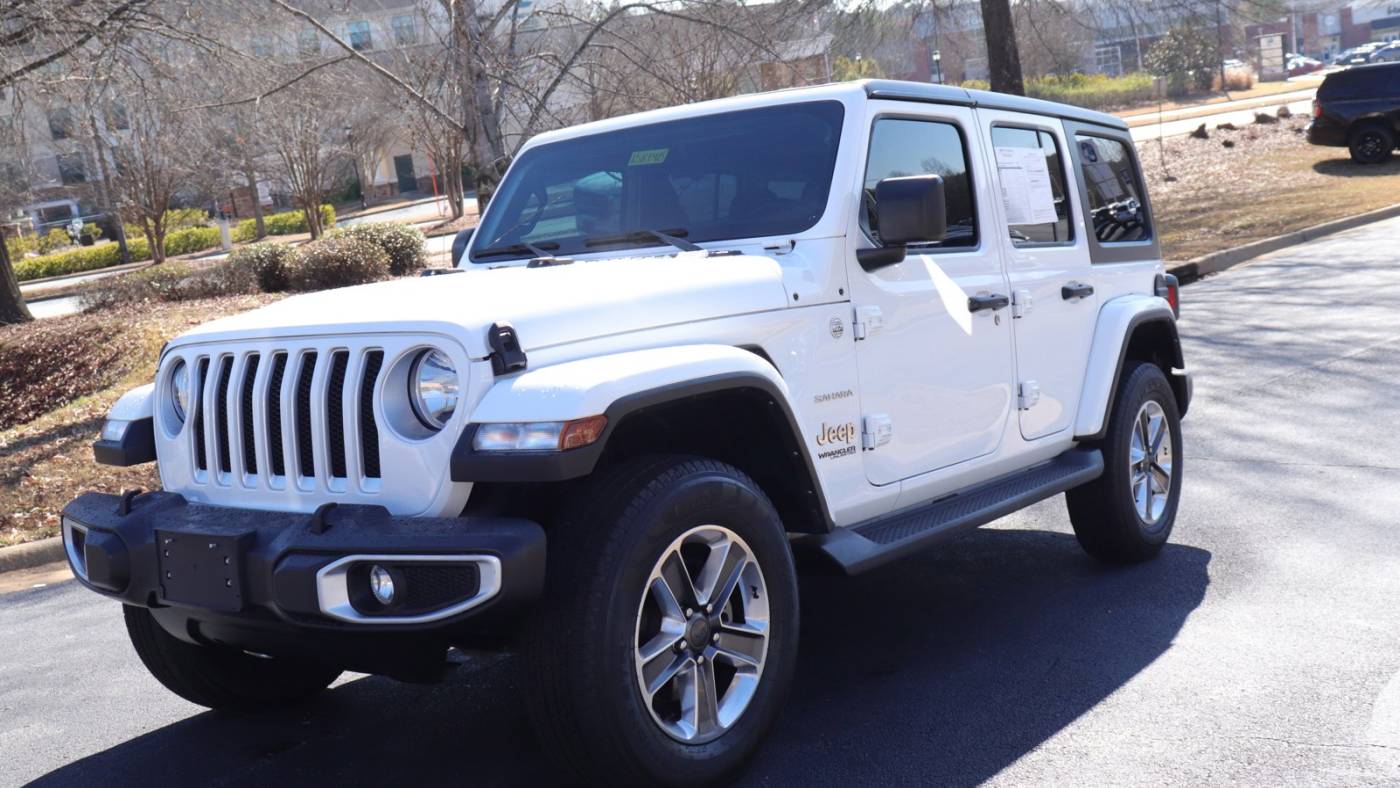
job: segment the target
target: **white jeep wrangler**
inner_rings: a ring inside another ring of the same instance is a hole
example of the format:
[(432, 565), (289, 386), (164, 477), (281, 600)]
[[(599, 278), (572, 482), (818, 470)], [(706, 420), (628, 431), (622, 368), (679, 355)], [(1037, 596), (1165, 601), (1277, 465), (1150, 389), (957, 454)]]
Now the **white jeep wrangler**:
[(158, 463), (163, 492), (82, 495), (64, 509), (63, 530), (73, 571), (87, 587), (122, 601), (133, 646), (153, 675), (176, 694), (209, 707), (263, 708), (307, 698), (348, 669), (424, 681), (441, 675), (450, 649), (520, 649), (529, 707), (542, 739), (567, 766), (601, 782), (697, 783), (728, 776), (758, 745), (783, 704), (796, 666), (799, 616), (794, 554), (808, 553), (850, 573), (863, 572), (1061, 492), (1083, 549), (1105, 562), (1138, 562), (1157, 554), (1171, 531), (1182, 487), (1180, 419), (1192, 394), (1176, 331), (1177, 282), (1164, 271), (1134, 146), (1120, 119), (1068, 106), (941, 85), (870, 81), (739, 97), (614, 119), (539, 135), (520, 152), (452, 273), (300, 296), (191, 330), (164, 349), (155, 381), (121, 398), (94, 448), (99, 463)]

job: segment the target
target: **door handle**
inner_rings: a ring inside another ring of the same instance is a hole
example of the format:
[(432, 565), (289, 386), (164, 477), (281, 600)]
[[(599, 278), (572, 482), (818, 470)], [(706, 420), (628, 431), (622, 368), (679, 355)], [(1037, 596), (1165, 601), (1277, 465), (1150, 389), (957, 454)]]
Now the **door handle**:
[(1094, 293), (1094, 289), (1092, 285), (1075, 281), (1072, 281), (1062, 287), (1061, 291), (1063, 300), (1070, 300), (1086, 298)]
[(998, 310), (1009, 305), (1010, 299), (1007, 295), (999, 294), (977, 294), (968, 298), (968, 306), (969, 312), (974, 313), (985, 310)]

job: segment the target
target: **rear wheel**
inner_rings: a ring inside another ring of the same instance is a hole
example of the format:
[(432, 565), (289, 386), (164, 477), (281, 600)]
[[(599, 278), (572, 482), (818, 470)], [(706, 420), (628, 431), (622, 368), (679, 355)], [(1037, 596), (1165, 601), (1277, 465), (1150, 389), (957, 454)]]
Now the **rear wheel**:
[(280, 707), (304, 700), (322, 691), (340, 675), (340, 669), (318, 664), (254, 656), (237, 650), (191, 644), (177, 639), (164, 630), (147, 609), (129, 605), (124, 607), (125, 621), (130, 639), (140, 659), (154, 677), (169, 690), (191, 702), (211, 708), (251, 711)]
[(1175, 395), (1162, 370), (1152, 363), (1134, 362), (1124, 368), (1110, 416), (1107, 433), (1098, 446), (1104, 455), (1105, 471), (1098, 479), (1069, 491), (1065, 496), (1076, 537), (1085, 551), (1101, 560), (1113, 563), (1134, 563), (1154, 557), (1166, 542), (1173, 527), (1181, 490), (1181, 430)]
[(771, 504), (752, 480), (733, 467), (709, 460), (673, 457), (644, 460), (603, 473), (567, 510), (573, 514), (551, 528), (545, 609), (531, 622), (525, 645), (531, 715), (545, 745), (569, 769), (591, 784), (706, 784), (730, 774), (756, 749), (786, 697), (796, 657), (798, 613), (795, 573), (785, 534)]
[(1386, 162), (1391, 156), (1395, 146), (1395, 138), (1393, 132), (1383, 125), (1371, 123), (1359, 127), (1352, 132), (1349, 139), (1349, 150), (1354, 161), (1364, 164), (1378, 164)]

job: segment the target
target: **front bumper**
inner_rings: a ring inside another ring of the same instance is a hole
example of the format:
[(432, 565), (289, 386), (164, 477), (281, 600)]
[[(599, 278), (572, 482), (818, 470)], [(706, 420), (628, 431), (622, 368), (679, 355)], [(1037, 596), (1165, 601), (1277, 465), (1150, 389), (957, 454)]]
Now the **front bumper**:
[[(455, 644), (465, 632), (498, 623), (541, 594), (544, 577), (545, 535), (539, 524), (512, 518), (396, 518), (380, 506), (327, 506), (313, 515), (198, 505), (175, 493), (153, 492), (132, 498), (89, 492), (72, 501), (63, 511), (64, 542), (74, 573), (88, 588), (128, 604), (150, 608), (169, 632), (192, 642), (213, 642), (276, 654), (291, 643), (410, 636)], [(387, 606), (374, 599), (367, 577), (373, 564), (392, 572), (399, 595)]]

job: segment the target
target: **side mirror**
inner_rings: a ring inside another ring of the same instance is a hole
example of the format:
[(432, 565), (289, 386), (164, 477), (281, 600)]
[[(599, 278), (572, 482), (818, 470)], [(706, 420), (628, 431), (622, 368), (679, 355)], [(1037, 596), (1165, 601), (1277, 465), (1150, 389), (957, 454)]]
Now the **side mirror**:
[(475, 228), (467, 228), (458, 232), (454, 238), (452, 245), (452, 256), (451, 265), (455, 267), (460, 264), (467, 247), (473, 236)]
[(874, 224), (882, 243), (881, 248), (858, 250), (857, 257), (863, 268), (869, 272), (904, 260), (906, 244), (936, 242), (944, 238), (947, 228), (946, 203), (943, 178), (935, 174), (886, 178), (877, 183), (874, 196), (875, 204), (872, 209)]

